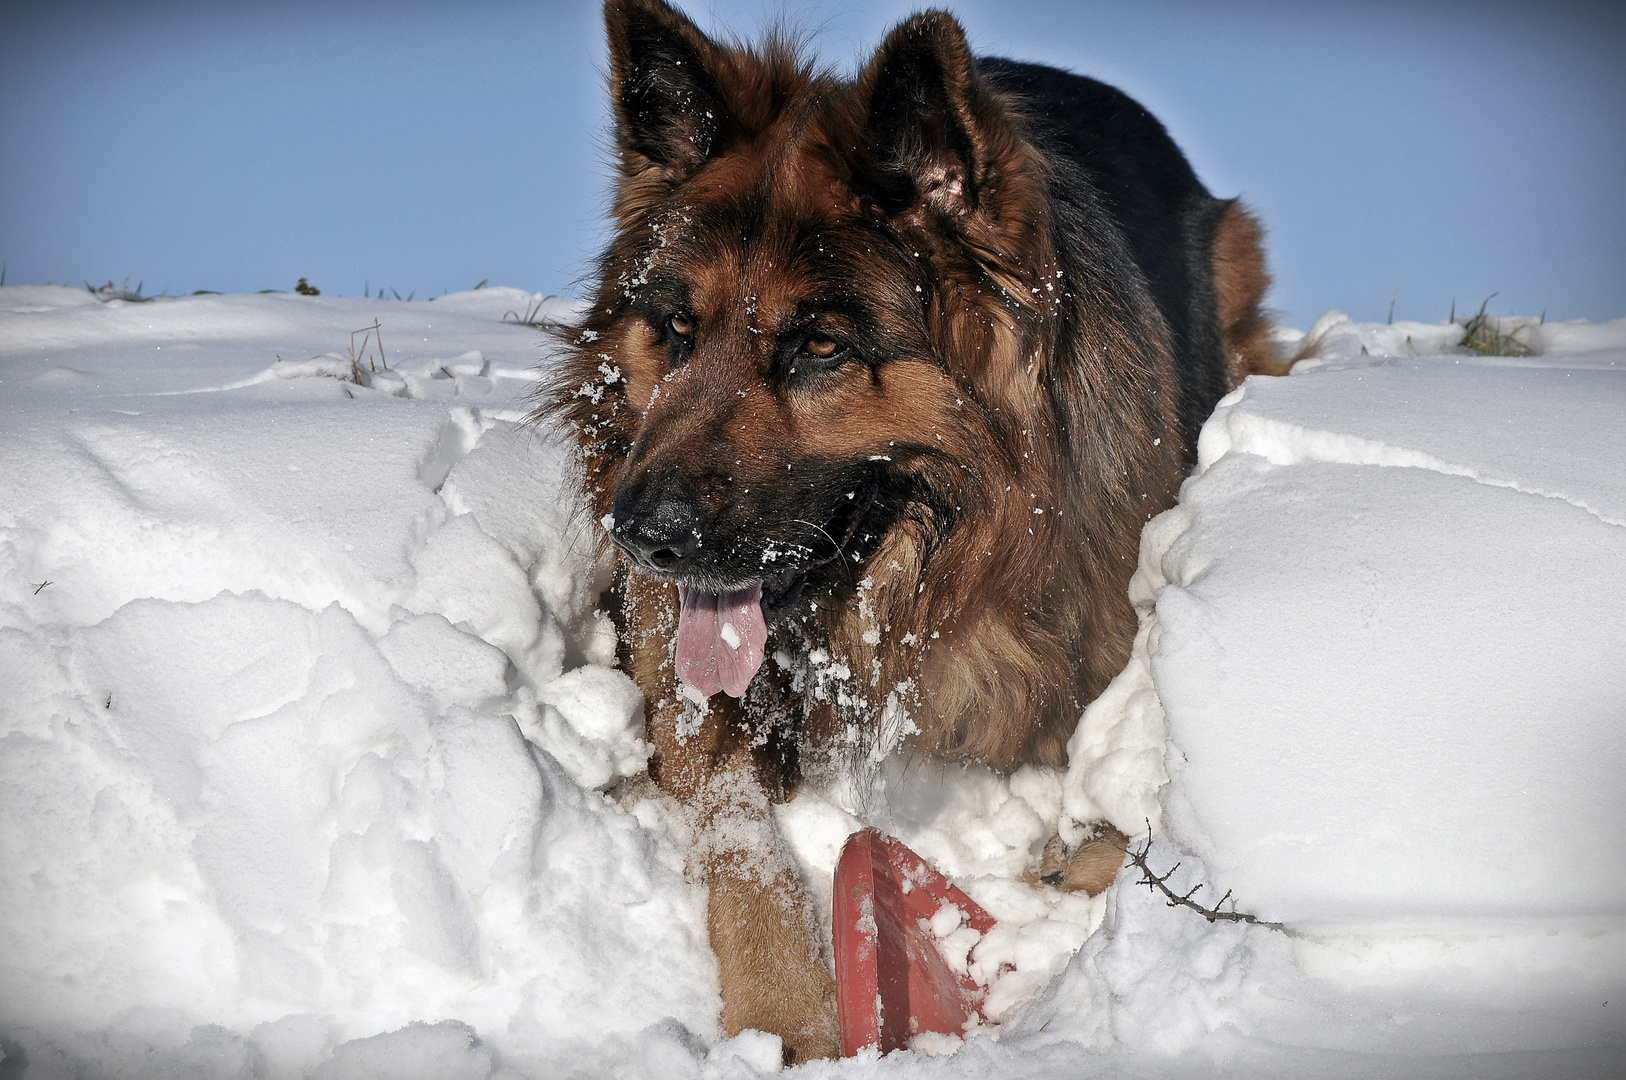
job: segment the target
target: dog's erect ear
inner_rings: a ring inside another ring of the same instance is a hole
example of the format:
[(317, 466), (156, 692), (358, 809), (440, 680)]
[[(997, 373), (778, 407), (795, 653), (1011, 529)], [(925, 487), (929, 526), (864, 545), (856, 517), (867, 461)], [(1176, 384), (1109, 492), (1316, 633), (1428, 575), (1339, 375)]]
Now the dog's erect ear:
[(859, 89), (867, 108), (864, 135), (867, 170), (884, 202), (901, 207), (916, 203), (929, 206), (951, 218), (961, 218), (976, 211), (993, 129), (999, 127), (999, 107), (978, 76), (963, 29), (953, 17), (942, 11), (927, 11), (900, 24), (889, 34), (862, 76)]
[[(618, 149), (624, 154), (638, 155), (664, 170), (670, 179), (679, 179), (693, 172), (727, 142), (734, 122), (724, 103), (717, 76), (724, 63), (722, 51), (686, 17), (661, 0), (606, 0), (604, 12), (610, 54), (610, 82)], [(638, 162), (625, 163), (636, 173)]]

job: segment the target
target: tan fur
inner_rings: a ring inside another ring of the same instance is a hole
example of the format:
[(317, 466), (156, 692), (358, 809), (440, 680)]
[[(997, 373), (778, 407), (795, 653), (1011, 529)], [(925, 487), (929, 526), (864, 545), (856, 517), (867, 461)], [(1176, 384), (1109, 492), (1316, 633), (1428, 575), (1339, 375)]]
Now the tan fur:
[(1093, 897), (1109, 887), (1116, 878), (1124, 863), (1128, 841), (1122, 833), (1106, 822), (1096, 822), (1077, 847), (1068, 848), (1059, 835), (1053, 836), (1043, 849), (1039, 866), (1027, 876), (1030, 884), (1046, 884), (1069, 891), (1081, 891)]
[(1233, 384), (1251, 374), (1285, 375), (1292, 361), (1277, 355), (1268, 338), (1270, 325), (1261, 305), (1271, 282), (1263, 250), (1263, 229), (1256, 218), (1238, 201), (1232, 200), (1218, 220), (1212, 247), (1212, 259), (1218, 302), (1218, 315), (1225, 354), (1230, 359)]

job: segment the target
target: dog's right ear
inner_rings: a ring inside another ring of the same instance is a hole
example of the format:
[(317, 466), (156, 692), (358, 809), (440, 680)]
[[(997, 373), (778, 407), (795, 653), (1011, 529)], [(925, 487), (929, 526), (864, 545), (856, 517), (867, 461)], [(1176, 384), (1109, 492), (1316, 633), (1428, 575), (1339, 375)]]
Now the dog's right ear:
[(945, 11), (926, 11), (899, 24), (887, 37), (859, 79), (858, 95), (866, 114), (861, 141), (867, 154), (867, 171), (884, 203), (898, 207), (927, 205), (950, 220), (962, 220), (978, 211), (982, 190), (1010, 142), (1002, 112), (980, 79), (962, 26)]
[(604, 11), (610, 58), (609, 82), (615, 115), (615, 137), (624, 177), (640, 176), (653, 166), (669, 184), (685, 179), (730, 141), (735, 122), (724, 100), (718, 77), (728, 68), (725, 54), (686, 17), (661, 0), (606, 0)]

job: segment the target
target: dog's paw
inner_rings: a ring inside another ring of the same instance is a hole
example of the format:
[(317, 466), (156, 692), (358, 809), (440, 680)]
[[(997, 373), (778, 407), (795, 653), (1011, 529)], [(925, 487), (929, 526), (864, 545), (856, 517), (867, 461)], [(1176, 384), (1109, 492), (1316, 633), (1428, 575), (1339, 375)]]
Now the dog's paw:
[(811, 988), (806, 1003), (796, 1010), (801, 1020), (789, 1034), (782, 1035), (784, 1050), (784, 1065), (790, 1065), (817, 1059), (838, 1057), (840, 1053), (840, 1042), (835, 1003), (835, 989), (833, 980), (822, 969), (818, 969), (821, 985)]
[(1114, 881), (1124, 862), (1128, 844), (1127, 838), (1110, 824), (1102, 821), (1087, 826), (1084, 838), (1074, 847), (1069, 848), (1058, 833), (1043, 848), (1038, 868), (1030, 873), (1030, 882), (1044, 884), (1070, 891), (1081, 891), (1092, 897), (1101, 893)]
[(722, 1028), (731, 1037), (749, 1028), (781, 1036), (787, 1063), (839, 1055), (834, 979), (818, 950), (813, 913), (792, 869), (765, 878), (735, 864), (711, 869), (708, 918), (711, 940), (718, 959), (718, 974), (723, 1003)]
[(759, 970), (749, 983), (724, 986), (723, 1028), (731, 1036), (749, 1028), (780, 1035), (786, 1066), (815, 1059), (838, 1057), (840, 1049), (833, 980), (824, 966), (816, 961), (812, 964), (785, 965), (766, 979)]

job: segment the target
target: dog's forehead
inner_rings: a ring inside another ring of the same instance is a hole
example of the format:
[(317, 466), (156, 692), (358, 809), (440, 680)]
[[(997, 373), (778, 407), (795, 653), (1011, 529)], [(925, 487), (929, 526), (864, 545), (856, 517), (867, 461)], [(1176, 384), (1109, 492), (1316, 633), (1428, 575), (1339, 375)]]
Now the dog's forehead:
[(849, 189), (813, 146), (799, 145), (733, 153), (711, 164), (674, 196), (652, 221), (649, 278), (679, 281), (692, 309), (731, 308), (743, 303), (769, 313), (787, 314), (819, 295), (851, 287), (857, 257), (874, 250), (875, 243), (853, 243), (854, 232), (863, 231), (861, 216)]

